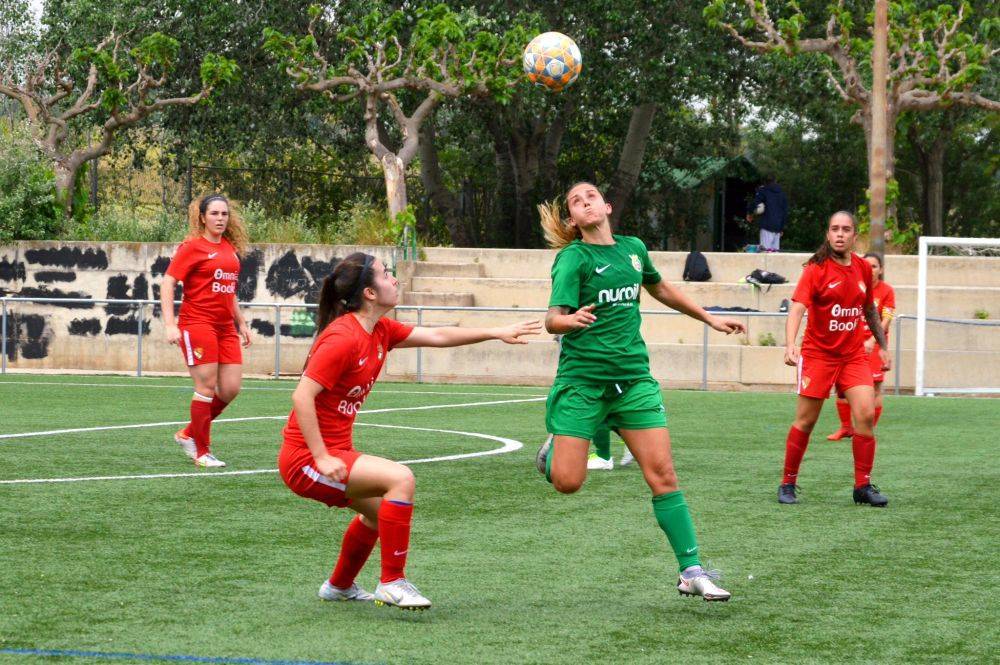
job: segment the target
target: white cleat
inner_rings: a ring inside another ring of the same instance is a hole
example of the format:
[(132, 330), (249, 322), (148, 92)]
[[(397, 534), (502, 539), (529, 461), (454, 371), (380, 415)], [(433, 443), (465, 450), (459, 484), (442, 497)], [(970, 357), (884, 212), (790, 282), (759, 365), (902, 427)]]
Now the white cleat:
[(186, 455), (193, 460), (197, 457), (195, 441), (190, 437), (184, 435), (184, 429), (180, 429), (174, 435), (174, 440), (183, 450)]
[(546, 440), (538, 450), (536, 454), (535, 462), (537, 470), (544, 476), (546, 475), (547, 456), (549, 455), (552, 445), (554, 439), (553, 435), (549, 434)]
[(372, 593), (366, 591), (355, 583), (347, 588), (340, 588), (333, 586), (327, 579), (321, 586), (318, 592), (319, 598), (325, 601), (373, 601), (375, 597)]
[(374, 592), (374, 601), (377, 606), (389, 605), (409, 610), (425, 610), (431, 608), (431, 601), (425, 597), (408, 581), (404, 577), (388, 583), (379, 583)]
[(595, 453), (591, 453), (588, 458), (587, 465), (587, 470), (613, 470), (614, 466), (613, 458), (606, 460), (600, 457)]
[(731, 596), (730, 592), (720, 588), (713, 581), (719, 579), (719, 571), (706, 571), (699, 567), (690, 571), (685, 571), (679, 577), (677, 587), (680, 595), (689, 596), (702, 596), (707, 601), (728, 601)]
[(210, 468), (225, 467), (226, 463), (216, 458), (210, 453), (206, 453), (201, 456), (196, 458), (194, 462), (196, 466)]
[(630, 450), (626, 448), (621, 457), (619, 462), (619, 466), (627, 466), (633, 463), (636, 460)]

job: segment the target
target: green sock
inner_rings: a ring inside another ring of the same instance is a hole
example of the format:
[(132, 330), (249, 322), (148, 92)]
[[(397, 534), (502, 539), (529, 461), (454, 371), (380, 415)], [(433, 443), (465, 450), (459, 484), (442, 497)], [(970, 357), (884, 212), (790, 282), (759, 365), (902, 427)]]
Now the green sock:
[(610, 430), (607, 425), (602, 423), (596, 430), (593, 437), (593, 443), (597, 455), (602, 459), (607, 460), (611, 459), (610, 442)]
[(552, 461), (554, 450), (554, 440), (550, 447), (546, 456), (545, 463), (545, 477), (548, 482), (552, 483), (551, 477)]
[(654, 515), (660, 527), (665, 533), (678, 561), (681, 571), (692, 566), (700, 565), (697, 540), (693, 523), (682, 492), (678, 490), (652, 497)]

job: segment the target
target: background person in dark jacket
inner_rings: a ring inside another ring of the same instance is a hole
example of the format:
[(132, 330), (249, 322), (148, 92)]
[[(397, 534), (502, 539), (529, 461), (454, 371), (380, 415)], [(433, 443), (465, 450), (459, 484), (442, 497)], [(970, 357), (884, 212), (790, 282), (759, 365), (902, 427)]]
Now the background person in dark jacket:
[[(786, 196), (773, 175), (767, 175), (765, 184), (758, 189), (747, 216), (748, 222), (756, 214), (760, 228), (760, 250), (765, 251), (780, 251), (780, 238), (787, 221), (787, 213), (788, 205)], [(757, 211), (762, 203), (764, 207), (763, 212), (757, 216)]]

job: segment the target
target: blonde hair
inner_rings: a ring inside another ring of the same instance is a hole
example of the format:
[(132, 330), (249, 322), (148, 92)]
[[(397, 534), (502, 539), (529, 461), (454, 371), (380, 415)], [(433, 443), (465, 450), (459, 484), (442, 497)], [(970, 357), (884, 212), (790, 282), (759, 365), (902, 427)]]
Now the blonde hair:
[(208, 204), (215, 200), (220, 200), (226, 203), (229, 213), (229, 219), (223, 235), (234, 247), (238, 255), (243, 256), (249, 244), (248, 235), (241, 217), (234, 202), (221, 195), (215, 194), (209, 194), (194, 200), (190, 203), (188, 211), (189, 232), (187, 238), (194, 239), (202, 236), (204, 229), (203, 216)]
[[(579, 228), (571, 222), (567, 206), (567, 218), (562, 217), (563, 208), (559, 198), (553, 200), (537, 206), (540, 216), (541, 224), (545, 240), (549, 247), (553, 249), (561, 249), (569, 244), (574, 240), (582, 238), (582, 234)], [(592, 182), (583, 180), (573, 183), (566, 191), (566, 198), (577, 187), (581, 185), (587, 185), (597, 188)]]

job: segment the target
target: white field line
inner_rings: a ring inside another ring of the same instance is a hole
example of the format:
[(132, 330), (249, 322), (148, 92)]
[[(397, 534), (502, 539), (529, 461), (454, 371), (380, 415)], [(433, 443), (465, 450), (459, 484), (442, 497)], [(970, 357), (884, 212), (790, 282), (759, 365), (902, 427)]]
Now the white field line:
[[(0, 440), (48, 436), (73, 433), (146, 428), (186, 425), (188, 421), (168, 421), (164, 422), (78, 428), (20, 433), (6, 434), (0, 434)], [(496, 405), (544, 401), (546, 397), (533, 397), (533, 398), (510, 400), (500, 400), (454, 404), (432, 405), (409, 407), (394, 407), (360, 411), (358, 415), (394, 412), (431, 410), (438, 409)], [(213, 423), (258, 421), (259, 420), (279, 420), (288, 418), (288, 414), (277, 416), (260, 416), (216, 419)]]
[[(409, 465), (414, 464), (449, 461), (502, 454), (519, 450), (524, 444), (516, 440), (481, 433), (394, 425), (365, 423), (355, 423), (360, 426), (366, 426), (459, 435), (496, 441), (502, 443), (501, 447), (484, 451), (399, 461), (399, 463)], [(255, 469), (238, 471), (171, 473), (112, 476), (52, 478), (0, 480), (0, 485), (15, 484), (32, 484), (119, 480), (138, 480), (193, 477), (202, 478), (276, 473), (278, 469)]]
[[(0, 387), (7, 384), (16, 385), (36, 385), (70, 387), (80, 386), (85, 387), (143, 388), (182, 390), (190, 390), (192, 387), (181, 384), (131, 384), (40, 381), (0, 380)], [(376, 390), (371, 394), (410, 394), (484, 396), (540, 397), (529, 393), (489, 392), (470, 392), (415, 390)], [(242, 385), (241, 391), (267, 391), (290, 392), (294, 391), (295, 387), (255, 386)]]

